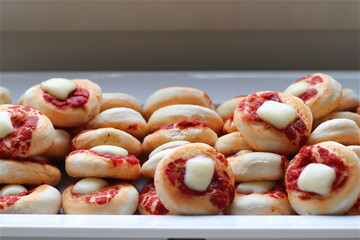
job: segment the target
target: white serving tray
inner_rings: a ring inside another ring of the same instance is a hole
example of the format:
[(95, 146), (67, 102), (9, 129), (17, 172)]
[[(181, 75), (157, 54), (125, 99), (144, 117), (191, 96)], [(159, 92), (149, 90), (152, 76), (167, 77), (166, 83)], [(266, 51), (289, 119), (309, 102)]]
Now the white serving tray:
[[(312, 238), (341, 239), (360, 239), (360, 216), (226, 216), (222, 215), (212, 216), (145, 216), (135, 215), (129, 216), (75, 215), (61, 215), (0, 215), (0, 236), (1, 240), (10, 239), (79, 239), (101, 239), (105, 238), (136, 239), (255, 239), (275, 238), (294, 239)], [(217, 104), (236, 96), (263, 90), (281, 91), (296, 79), (316, 71), (292, 72), (284, 72), (278, 71), (276, 72), (136, 72), (24, 72), (20, 73), (10, 72), (1, 73), (1, 85), (10, 89), (13, 96), (14, 103), (27, 88), (51, 77), (88, 78), (98, 83), (105, 92), (117, 91), (131, 94), (139, 98), (142, 102), (153, 92), (159, 88), (176, 85), (196, 87), (206, 91)], [(359, 94), (360, 89), (359, 84), (360, 71), (322, 71), (331, 75), (342, 83), (344, 87), (352, 88)], [(72, 180), (65, 177), (59, 187), (60, 191)], [(143, 184), (138, 182), (138, 189)]]

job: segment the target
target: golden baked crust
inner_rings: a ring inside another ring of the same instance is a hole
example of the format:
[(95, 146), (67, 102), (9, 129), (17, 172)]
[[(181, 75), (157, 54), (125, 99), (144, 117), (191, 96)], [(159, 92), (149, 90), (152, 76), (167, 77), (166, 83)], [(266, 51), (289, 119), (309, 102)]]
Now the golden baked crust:
[(111, 108), (121, 107), (125, 107), (133, 109), (138, 112), (141, 113), (142, 111), (142, 107), (140, 102), (138, 99), (131, 95), (123, 93), (103, 93), (102, 96), (100, 113), (101, 112)]
[(360, 129), (356, 123), (352, 120), (339, 118), (340, 119), (334, 119), (326, 121), (320, 124), (310, 135), (308, 140), (307, 145), (313, 145), (317, 143), (329, 141), (334, 141), (346, 145), (360, 145)]
[(204, 107), (214, 109), (212, 102), (208, 95), (203, 91), (195, 88), (187, 87), (179, 87), (175, 86), (173, 87), (163, 88), (158, 90), (148, 97), (143, 106), (143, 113), (146, 119), (147, 119), (151, 116), (153, 112), (163, 107), (176, 104), (187, 104), (203, 106)]
[(268, 192), (263, 193), (259, 193), (243, 194), (237, 191), (235, 193), (235, 197), (233, 202), (228, 208), (224, 210), (224, 214), (229, 215), (291, 215), (295, 214), (288, 200), (286, 191), (280, 187), (277, 188)]
[(0, 197), (0, 214), (55, 214), (59, 213), (60, 208), (61, 204), (61, 195), (59, 191), (55, 188), (51, 186), (45, 184), (35, 188), (27, 193), (23, 193), (15, 195), (10, 196)]
[(324, 122), (329, 120), (342, 118), (344, 119), (348, 119), (354, 121), (360, 128), (360, 115), (356, 113), (347, 111), (343, 111), (345, 112), (332, 112), (328, 114), (323, 117), (318, 119), (313, 122), (313, 129), (317, 128), (320, 124)]
[(68, 175), (75, 178), (91, 177), (108, 178), (120, 179), (129, 180), (135, 180), (139, 178), (141, 174), (140, 161), (133, 155), (124, 156), (120, 155), (103, 154), (97, 153), (91, 150), (77, 150), (72, 152), (66, 157), (65, 164), (65, 168)]
[(108, 186), (101, 190), (91, 194), (79, 194), (72, 192), (73, 184), (67, 187), (62, 194), (62, 208), (65, 214), (76, 214), (117, 215), (131, 215), (136, 211), (139, 199), (139, 194), (135, 187), (129, 183), (113, 181), (114, 182), (109, 182)]
[(246, 95), (242, 95), (244, 96), (238, 96), (227, 101), (223, 103), (216, 108), (216, 111), (224, 121), (228, 119), (233, 115), (236, 108), (239, 103)]
[(47, 184), (55, 186), (60, 182), (61, 177), (61, 173), (58, 168), (54, 166), (41, 161), (28, 159), (29, 160), (16, 160), (0, 159), (0, 173), (1, 171), (0, 180), (0, 184), (19, 184), (36, 185)]
[(199, 121), (204, 122), (213, 130), (219, 135), (221, 132), (223, 124), (223, 121), (219, 115), (213, 110), (200, 106), (196, 105), (184, 104), (179, 104), (175, 105), (172, 105), (161, 108), (155, 111), (151, 116), (148, 121), (149, 128), (151, 133), (163, 126), (169, 124), (176, 123), (183, 120), (195, 120)]
[(233, 121), (233, 113), (228, 119), (224, 121), (224, 123), (222, 131), (223, 134), (227, 134), (231, 133), (236, 132), (238, 131)]
[(359, 105), (359, 99), (355, 91), (351, 89), (347, 88), (343, 88), (342, 91), (341, 99), (339, 105), (333, 110), (336, 111), (352, 111), (358, 107)]
[(231, 133), (219, 137), (215, 144), (215, 148), (220, 152), (226, 156), (230, 156), (233, 155), (242, 150), (249, 150), (253, 151), (254, 150), (244, 139), (241, 135), (239, 131)]
[[(185, 145), (179, 147), (164, 157), (160, 162), (156, 170), (154, 179), (156, 191), (161, 201), (168, 210), (181, 214), (195, 215), (198, 214), (216, 214), (222, 211), (232, 202), (234, 195), (234, 176), (225, 157), (213, 148), (206, 144), (200, 143), (193, 143)], [(206, 190), (202, 192), (190, 189), (184, 184), (185, 167), (186, 161), (200, 155), (211, 158), (215, 163), (215, 171), (214, 176)]]
[(50, 120), (40, 112), (33, 108), (16, 105), (0, 105), (0, 110), (8, 112), (11, 117), (11, 121), (14, 128), (14, 131), (0, 140), (0, 158), (25, 158), (38, 155), (46, 151), (52, 144), (55, 138), (54, 128)]
[[(354, 152), (341, 144), (334, 142), (324, 142), (313, 146), (304, 146), (289, 164), (285, 176), (285, 184), (289, 200), (293, 208), (298, 214), (305, 215), (340, 215), (345, 213), (354, 205), (358, 198), (360, 185), (360, 171), (358, 158)], [(336, 173), (336, 178), (331, 187), (331, 191), (325, 195), (321, 195), (316, 193), (302, 191), (298, 188), (297, 181), (303, 169), (310, 163), (321, 163), (333, 168)]]
[(346, 215), (360, 215), (360, 195), (359, 193), (358, 199), (351, 209), (344, 214)]
[(115, 128), (126, 132), (138, 139), (141, 140), (147, 135), (149, 130), (147, 124), (145, 120), (140, 113), (130, 108), (120, 107), (112, 108), (104, 111), (100, 113), (86, 124), (79, 129), (82, 130), (90, 129), (107, 128)]
[(0, 104), (11, 104), (12, 100), (11, 101), (11, 96), (10, 91), (6, 88), (0, 86)]
[(52, 102), (45, 100), (44, 95), (45, 92), (41, 89), (40, 85), (36, 85), (27, 90), (22, 97), (20, 101), (25, 106), (30, 106), (40, 111), (46, 115), (52, 122), (54, 126), (61, 127), (74, 127), (83, 125), (98, 114), (100, 110), (101, 92), (101, 88), (96, 84), (88, 80), (84, 79), (75, 79), (71, 80), (77, 84), (78, 89), (83, 89), (88, 92), (88, 98), (86, 103), (80, 107), (71, 107), (70, 105), (65, 107), (59, 107), (55, 106)]
[(71, 135), (67, 132), (64, 130), (59, 129), (55, 129), (55, 139), (50, 147), (43, 153), (41, 155), (52, 160), (60, 160), (65, 159), (66, 156), (70, 153), (71, 149), (70, 150)]
[[(288, 94), (275, 92), (265, 91), (263, 92), (258, 92), (247, 96), (240, 102), (234, 113), (234, 123), (244, 139), (248, 144), (258, 151), (265, 152), (271, 152), (281, 154), (293, 154), (297, 152), (301, 146), (305, 144), (311, 131), (313, 118), (310, 110), (301, 99)], [(297, 115), (294, 121), (287, 126), (286, 128), (281, 130), (262, 120), (258, 116), (256, 112), (263, 103), (270, 100), (283, 103), (289, 105), (295, 109)]]
[(143, 154), (147, 155), (156, 148), (161, 145), (168, 142), (175, 141), (187, 141), (195, 143), (196, 142), (202, 142), (213, 146), (218, 138), (216, 133), (205, 123), (194, 120), (185, 120), (176, 123), (163, 126), (158, 130), (151, 134), (145, 137), (142, 144)]
[(235, 182), (260, 181), (268, 180), (269, 181), (278, 180), (282, 180), (288, 163), (288, 161), (284, 155), (277, 154), (265, 152), (254, 152), (246, 151), (248, 152), (241, 153), (237, 155), (228, 157), (227, 159), (233, 171), (235, 179)]
[(124, 148), (131, 154), (136, 156), (140, 156), (142, 152), (141, 147), (141, 142), (137, 139), (131, 135), (121, 130), (113, 128), (100, 128), (93, 130), (86, 130), (82, 132), (73, 138), (71, 142), (71, 148), (74, 150), (89, 149), (96, 146), (103, 145), (111, 145), (118, 146)]

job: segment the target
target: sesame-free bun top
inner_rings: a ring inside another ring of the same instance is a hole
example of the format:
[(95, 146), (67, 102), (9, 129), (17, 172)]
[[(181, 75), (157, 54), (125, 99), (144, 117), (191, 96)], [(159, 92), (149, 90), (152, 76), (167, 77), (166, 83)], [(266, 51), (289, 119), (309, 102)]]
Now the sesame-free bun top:
[(172, 87), (163, 88), (158, 90), (148, 97), (144, 104), (143, 109), (144, 118), (148, 119), (154, 111), (160, 108), (171, 105), (178, 104), (190, 104), (197, 105), (209, 108), (214, 109), (212, 101), (207, 94), (203, 91), (195, 88), (187, 87), (180, 87), (176, 86)]

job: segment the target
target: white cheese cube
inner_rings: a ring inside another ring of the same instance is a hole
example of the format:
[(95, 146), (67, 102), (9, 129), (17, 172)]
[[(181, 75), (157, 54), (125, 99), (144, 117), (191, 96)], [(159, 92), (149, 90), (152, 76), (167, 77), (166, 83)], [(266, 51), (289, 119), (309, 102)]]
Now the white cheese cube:
[(108, 183), (104, 180), (100, 178), (91, 177), (87, 177), (82, 179), (75, 184), (72, 190), (73, 192), (83, 194), (89, 194), (100, 190), (104, 188)]
[(190, 159), (186, 162), (185, 169), (186, 167), (184, 183), (187, 187), (194, 190), (199, 191), (205, 191), (210, 183), (213, 177), (215, 168), (215, 164), (213, 160), (206, 156), (201, 156), (203, 155)]
[(307, 82), (296, 82), (298, 83), (291, 84), (284, 92), (284, 93), (289, 94), (295, 96), (299, 96), (304, 93), (308, 91), (310, 86)]
[(77, 84), (72, 81), (68, 79), (62, 78), (53, 78), (48, 80), (41, 83), (41, 89), (47, 92), (51, 95), (57, 99), (62, 100), (63, 100), (67, 99), (69, 94), (77, 88)]
[(303, 191), (317, 193), (323, 195), (327, 194), (331, 191), (331, 187), (336, 178), (336, 174), (334, 169), (326, 165), (317, 163), (312, 163), (307, 165), (301, 173), (298, 179), (298, 183), (297, 184), (299, 189)]
[(127, 156), (128, 155), (128, 151), (125, 149), (121, 147), (110, 145), (101, 145), (91, 148), (90, 150), (94, 151), (98, 153), (106, 154), (117, 155)]
[(276, 182), (270, 181), (256, 181), (252, 182), (246, 182), (240, 183), (237, 187), (237, 191), (240, 193), (246, 194), (255, 193), (263, 193), (268, 192), (274, 189), (276, 185)]
[(11, 121), (11, 117), (9, 113), (5, 111), (0, 111), (0, 138), (4, 138), (5, 137), (9, 134), (14, 131), (14, 128)]
[(257, 111), (257, 115), (263, 120), (269, 123), (279, 129), (283, 129), (286, 127), (295, 120), (296, 116), (296, 113), (295, 109), (291, 106), (286, 104), (273, 101), (270, 100), (265, 102), (259, 107)]
[(27, 192), (28, 191), (24, 186), (16, 184), (11, 184), (4, 186), (0, 191), (0, 197), (9, 196), (19, 194), (23, 192)]

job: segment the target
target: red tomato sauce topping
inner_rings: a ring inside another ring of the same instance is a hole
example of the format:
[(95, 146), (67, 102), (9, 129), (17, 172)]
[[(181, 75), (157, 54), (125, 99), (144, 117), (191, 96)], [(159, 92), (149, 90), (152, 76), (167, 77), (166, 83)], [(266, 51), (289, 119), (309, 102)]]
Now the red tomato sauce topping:
[(129, 125), (127, 128), (127, 129), (132, 130), (137, 130), (138, 128), (138, 124), (131, 124), (133, 125)]
[(73, 92), (69, 94), (68, 98), (64, 100), (59, 100), (54, 97), (50, 94), (45, 91), (43, 93), (43, 97), (45, 101), (49, 102), (55, 106), (62, 109), (70, 107), (75, 108), (79, 108), (86, 104), (88, 100), (90, 94), (88, 90), (82, 88), (78, 88), (73, 91)]
[(139, 203), (143, 205), (146, 211), (152, 215), (166, 215), (169, 211), (165, 207), (161, 201), (156, 193), (155, 187), (153, 182), (149, 182), (151, 183), (146, 184), (139, 194)]
[(11, 117), (11, 121), (14, 128), (14, 131), (9, 134), (4, 138), (0, 139), (0, 158), (17, 158), (21, 154), (26, 154), (31, 146), (32, 135), (33, 131), (37, 128), (39, 117), (35, 115), (42, 115), (41, 113), (29, 107), (17, 106), (8, 108), (8, 111)]
[(140, 164), (140, 160), (135, 157), (137, 156), (131, 155), (125, 156), (119, 155), (115, 155), (102, 153), (98, 153), (94, 151), (90, 150), (78, 150), (71, 152), (68, 156), (79, 153), (84, 153), (89, 152), (94, 155), (98, 156), (103, 157), (112, 161), (112, 163), (114, 166), (115, 167), (119, 164), (126, 162), (132, 165)]
[(157, 130), (167, 129), (178, 128), (181, 130), (188, 129), (186, 128), (191, 128), (199, 126), (204, 127), (210, 127), (205, 123), (200, 121), (194, 120), (183, 120), (173, 124), (168, 124), (161, 127)]
[(89, 203), (94, 204), (103, 205), (111, 201), (118, 193), (120, 189), (119, 187), (114, 185), (115, 184), (110, 184), (102, 190), (94, 193), (88, 194), (75, 193), (71, 188), (70, 193), (70, 194), (76, 197), (83, 197), (86, 202)]
[(290, 141), (296, 140), (298, 135), (300, 136), (299, 144), (301, 146), (305, 144), (307, 140), (307, 134), (308, 130), (304, 121), (297, 115), (294, 121), (285, 128), (283, 129), (279, 129), (264, 121), (257, 115), (257, 110), (264, 102), (272, 100), (277, 102), (282, 103), (282, 101), (279, 96), (277, 92), (267, 92), (259, 94), (256, 93), (252, 94), (242, 100), (241, 101), (238, 106), (239, 109), (243, 114), (242, 118), (246, 121), (251, 121), (264, 122), (267, 128), (271, 127), (279, 131), (284, 133)]
[(210, 201), (212, 204), (220, 209), (226, 208), (233, 200), (235, 192), (235, 188), (230, 181), (229, 175), (224, 171), (215, 171), (211, 182), (205, 191), (196, 191), (189, 188), (185, 185), (184, 181), (186, 168), (185, 165), (187, 160), (181, 159), (177, 159), (167, 165), (165, 172), (170, 182), (180, 190), (184, 194), (190, 196), (201, 196), (209, 194)]
[(0, 197), (0, 209), (5, 209), (3, 208), (8, 207), (12, 205), (16, 202), (23, 196), (27, 195), (28, 193), (24, 191), (24, 192), (19, 193), (19, 194), (7, 196)]
[[(295, 81), (295, 83), (300, 82), (306, 82), (312, 86), (323, 82), (323, 80), (320, 76), (308, 75), (310, 76), (306, 76)], [(318, 91), (316, 89), (312, 88), (311, 87), (308, 91), (298, 96), (301, 99), (305, 102), (306, 102), (316, 95), (317, 95)]]
[(326, 149), (320, 146), (303, 146), (300, 151), (295, 157), (293, 163), (289, 166), (285, 176), (287, 183), (286, 187), (290, 190), (294, 190), (305, 193), (298, 198), (305, 200), (315, 196), (319, 196), (319, 194), (310, 192), (305, 192), (299, 189), (297, 184), (299, 176), (306, 166), (312, 163), (321, 163), (333, 168), (335, 170), (336, 178), (334, 182), (331, 187), (332, 190), (336, 190), (342, 187), (345, 183), (348, 177), (347, 174), (348, 168), (338, 155), (331, 153)]

